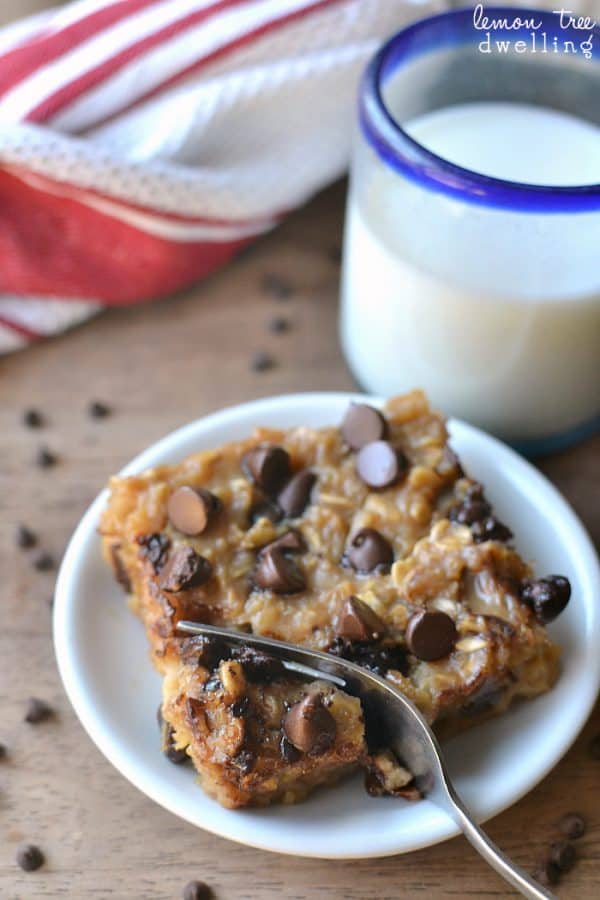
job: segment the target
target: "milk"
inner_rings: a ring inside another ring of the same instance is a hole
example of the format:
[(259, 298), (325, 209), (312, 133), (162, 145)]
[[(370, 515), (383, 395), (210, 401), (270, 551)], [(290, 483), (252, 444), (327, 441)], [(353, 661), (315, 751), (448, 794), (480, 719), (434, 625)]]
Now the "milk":
[[(600, 216), (596, 213), (530, 213), (461, 202), (401, 176), (364, 144), (362, 165), (369, 173), (350, 189), (346, 225), (342, 295), (342, 341), (349, 363), (364, 388), (385, 396), (417, 386), (425, 387), (435, 405), (512, 440), (540, 438), (578, 427), (600, 411)], [(600, 128), (560, 111), (514, 103), (478, 102), (435, 110), (402, 126), (419, 143), (453, 163), (489, 176), (525, 183), (561, 186), (600, 183)]]

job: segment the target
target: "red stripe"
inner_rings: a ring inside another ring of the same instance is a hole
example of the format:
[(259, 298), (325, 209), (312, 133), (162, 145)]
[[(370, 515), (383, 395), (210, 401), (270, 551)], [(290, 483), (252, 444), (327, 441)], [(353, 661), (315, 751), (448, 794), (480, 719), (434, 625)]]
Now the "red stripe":
[(0, 56), (0, 96), (6, 93), (42, 66), (52, 62), (81, 43), (106, 28), (135, 13), (155, 4), (161, 0), (117, 0), (113, 4), (90, 13), (83, 18), (66, 26), (58, 31), (44, 32), (31, 38), (27, 42)]
[[(111, 59), (106, 61), (48, 97), (26, 115), (26, 120), (40, 122), (47, 120), (81, 95), (109, 77), (149, 49), (169, 39), (192, 24), (196, 24), (198, 13), (193, 15), (129, 47)], [(102, 120), (102, 124), (145, 101), (223, 56), (286, 24), (306, 16), (319, 9), (342, 2), (347, 0), (317, 0), (308, 6), (284, 15), (263, 24), (209, 53), (139, 97), (125, 107)], [(237, 4), (246, 0), (223, 0), (222, 6)], [(94, 127), (101, 123), (95, 122)], [(191, 17), (195, 21), (190, 23)]]
[(71, 197), (84, 203), (88, 197), (95, 198), (112, 203), (124, 210), (130, 210), (152, 216), (164, 220), (194, 225), (223, 226), (246, 228), (251, 227), (262, 228), (275, 220), (279, 220), (289, 213), (288, 209), (265, 213), (264, 215), (243, 219), (185, 215), (161, 210), (116, 197), (93, 188), (82, 187), (33, 172), (23, 167), (12, 165), (4, 165), (4, 171), (20, 179), (34, 188)]
[(2, 326), (29, 340), (37, 340), (43, 336), (41, 333), (22, 325), (0, 314), (0, 326)]

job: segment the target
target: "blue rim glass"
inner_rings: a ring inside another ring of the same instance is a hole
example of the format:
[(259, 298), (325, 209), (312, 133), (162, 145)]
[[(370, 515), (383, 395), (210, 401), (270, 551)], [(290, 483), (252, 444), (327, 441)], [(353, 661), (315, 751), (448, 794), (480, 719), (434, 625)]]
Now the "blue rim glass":
[[(382, 87), (386, 76), (407, 61), (439, 49), (479, 43), (485, 34), (473, 27), (473, 8), (467, 8), (436, 15), (419, 21), (393, 36), (372, 59), (363, 76), (359, 97), (359, 120), (364, 136), (383, 161), (403, 175), (427, 188), (467, 202), (493, 207), (507, 208), (524, 212), (600, 212), (600, 183), (588, 185), (563, 187), (526, 184), (493, 178), (456, 165), (431, 152), (407, 134), (391, 115), (383, 98)], [(571, 27), (561, 28), (559, 16), (555, 13), (534, 9), (486, 7), (485, 14), (490, 17), (509, 19), (535, 17), (542, 25), (549, 39), (571, 39), (580, 43), (583, 38), (582, 32)], [(495, 30), (494, 39), (526, 40), (531, 37), (530, 29)], [(600, 56), (600, 26), (595, 26), (589, 33), (593, 34), (595, 52), (585, 64), (596, 65)]]

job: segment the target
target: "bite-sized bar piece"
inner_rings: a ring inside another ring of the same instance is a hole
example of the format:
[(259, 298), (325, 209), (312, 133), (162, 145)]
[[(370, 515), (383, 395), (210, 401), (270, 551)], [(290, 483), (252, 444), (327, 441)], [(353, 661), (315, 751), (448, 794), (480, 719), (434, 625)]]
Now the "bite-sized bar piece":
[(442, 733), (452, 732), (504, 710), (515, 697), (533, 696), (550, 688), (558, 674), (558, 651), (543, 628), (568, 603), (569, 581), (556, 575), (534, 580), (531, 570), (510, 546), (511, 530), (496, 517), (481, 485), (468, 477), (449, 446), (443, 419), (431, 411), (422, 392), (390, 399), (381, 413), (365, 404), (351, 404), (340, 427), (278, 431), (258, 429), (251, 438), (190, 456), (177, 465), (160, 466), (138, 476), (112, 479), (110, 499), (101, 524), (105, 555), (147, 629), (154, 664), (165, 677), (163, 703), (165, 741), (172, 756), (191, 756), (205, 789), (229, 806), (299, 800), (315, 785), (334, 781), (357, 764), (365, 767), (369, 792), (415, 798), (419, 793), (409, 774), (386, 748), (386, 735), (365, 734), (359, 702), (323, 683), (311, 685), (288, 675), (272, 661), (258, 665), (258, 657), (180, 636), (176, 624), (184, 618), (254, 632), (332, 652), (363, 665), (394, 682)]

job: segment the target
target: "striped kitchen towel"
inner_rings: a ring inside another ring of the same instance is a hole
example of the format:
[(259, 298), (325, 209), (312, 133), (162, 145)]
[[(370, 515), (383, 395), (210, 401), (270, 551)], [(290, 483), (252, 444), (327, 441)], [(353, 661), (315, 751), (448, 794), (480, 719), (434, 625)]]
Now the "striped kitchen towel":
[(441, 0), (80, 0), (0, 29), (0, 352), (6, 352), (79, 323), (105, 306), (134, 303), (175, 291), (214, 270), (252, 239), (272, 228), (285, 214), (344, 172), (347, 165), (357, 79), (366, 61), (383, 38), (405, 22), (445, 6)]

